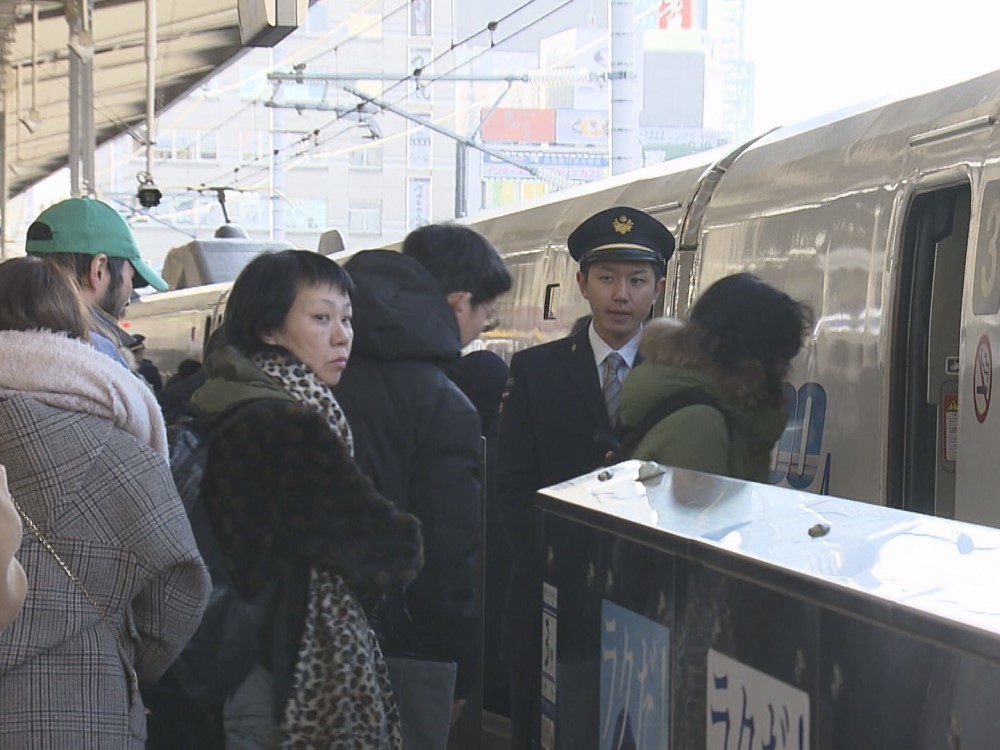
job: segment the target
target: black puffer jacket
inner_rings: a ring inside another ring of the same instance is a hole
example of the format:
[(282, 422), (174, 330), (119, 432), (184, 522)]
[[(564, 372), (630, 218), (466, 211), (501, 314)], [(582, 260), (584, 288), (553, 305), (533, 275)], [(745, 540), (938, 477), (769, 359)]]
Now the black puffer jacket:
[(352, 297), (355, 337), (351, 361), (335, 391), (354, 432), (356, 458), (384, 496), (421, 520), (424, 538), (424, 568), (404, 594), (386, 599), (376, 614), (384, 653), (391, 656), (412, 656), (458, 663), (456, 698), (466, 696), (476, 676), (478, 562), (482, 535), (482, 445), (480, 421), (475, 408), (446, 374), (446, 368), (460, 356), (461, 343), (456, 318), (436, 280), (416, 261), (395, 252), (375, 250), (357, 254), (346, 266), (357, 287)]

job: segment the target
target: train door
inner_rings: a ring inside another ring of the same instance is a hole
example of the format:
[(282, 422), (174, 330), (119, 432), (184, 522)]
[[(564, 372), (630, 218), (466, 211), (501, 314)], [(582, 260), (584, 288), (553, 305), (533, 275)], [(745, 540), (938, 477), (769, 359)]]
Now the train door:
[(890, 505), (928, 514), (955, 517), (959, 427), (959, 387), (962, 302), (971, 213), (971, 191), (968, 182), (916, 194), (907, 208), (899, 266), (890, 373), (887, 500)]

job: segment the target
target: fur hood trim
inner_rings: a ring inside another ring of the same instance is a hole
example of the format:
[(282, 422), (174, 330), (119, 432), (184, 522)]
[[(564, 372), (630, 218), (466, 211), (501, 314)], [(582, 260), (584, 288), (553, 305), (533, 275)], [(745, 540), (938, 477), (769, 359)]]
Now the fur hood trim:
[(745, 406), (777, 406), (768, 392), (767, 381), (762, 364), (746, 358), (735, 372), (722, 369), (713, 361), (713, 355), (718, 342), (714, 336), (693, 323), (686, 323), (670, 318), (660, 318), (649, 321), (645, 326), (638, 351), (645, 361), (678, 369), (694, 371), (707, 376), (717, 384), (721, 395), (726, 399)]
[(95, 415), (106, 419), (148, 445), (167, 461), (168, 451), (165, 427), (159, 406), (150, 390), (139, 379), (109, 357), (97, 351), (85, 342), (73, 339), (64, 334), (45, 331), (0, 331), (0, 400), (22, 394), (55, 408)]

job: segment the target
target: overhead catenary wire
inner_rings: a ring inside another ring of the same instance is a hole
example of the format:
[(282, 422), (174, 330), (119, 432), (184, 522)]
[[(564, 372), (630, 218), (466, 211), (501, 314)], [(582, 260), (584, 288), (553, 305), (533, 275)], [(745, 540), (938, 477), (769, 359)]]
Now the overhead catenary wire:
[[(589, 51), (606, 42), (611, 34), (605, 33), (595, 38), (584, 46), (545, 66), (542, 71), (560, 68), (578, 55)], [(490, 95), (477, 100), (465, 107), (440, 116), (432, 122), (441, 122), (477, 108), (490, 101), (494, 97)], [(322, 152), (322, 156), (330, 158), (371, 147), (372, 144), (354, 144), (331, 151)], [(424, 126), (412, 126), (379, 140), (379, 144), (399, 140)], [(288, 170), (293, 169), (309, 155), (312, 149), (296, 154), (291, 161), (285, 163), (284, 168)], [(324, 145), (356, 129), (357, 125), (353, 124), (321, 141), (319, 145)], [(636, 14), (633, 18), (633, 22), (639, 21), (657, 11), (659, 6), (654, 5), (649, 8)], [(248, 187), (249, 190), (258, 189), (264, 183), (262, 181)], [(258, 174), (262, 169), (253, 174)]]
[[(315, 154), (314, 149), (334, 141), (356, 129), (358, 125), (355, 123), (325, 138), (304, 151), (297, 154), (282, 165), (287, 169), (293, 169), (307, 157)], [(584, 46), (545, 66), (542, 71), (560, 68), (578, 55), (589, 51), (606, 42), (611, 34), (606, 33), (595, 38)], [(494, 96), (490, 95), (473, 102), (467, 106), (440, 116), (431, 122), (442, 122), (481, 106), (491, 100)], [(322, 152), (322, 156), (330, 158), (371, 147), (372, 144), (354, 144), (332, 151)], [(395, 141), (404, 137), (423, 126), (414, 126), (380, 139), (379, 144)], [(636, 14), (632, 21), (637, 22), (657, 11), (658, 6), (654, 5), (649, 8)], [(265, 166), (244, 177), (248, 179), (265, 171)], [(260, 188), (265, 181), (259, 181), (246, 188), (251, 190)], [(497, 42), (497, 44), (504, 42), (516, 33), (520, 33), (522, 29)], [(557, 11), (569, 3), (565, 3), (549, 13)], [(457, 70), (459, 66), (441, 75), (446, 75)], [(330, 121), (329, 125), (342, 118), (338, 117)]]
[[(539, 0), (525, 0), (527, 1), (497, 20), (488, 22), (483, 28), (476, 31), (457, 43), (452, 40), (450, 47), (437, 55), (428, 62), (413, 70), (410, 74), (399, 79), (381, 92), (381, 96), (385, 97), (390, 91), (409, 81), (419, 79), (422, 75), (424, 70), (431, 67), (447, 55), (453, 53), (455, 49), (468, 43), (485, 33), (490, 33), (492, 46), (492, 35), (500, 25), (518, 13), (530, 6)], [(567, 4), (576, 0), (568, 0)]]
[[(346, 114), (339, 114), (331, 120), (299, 138), (271, 151), (267, 154), (261, 153), (221, 175), (217, 178), (204, 184), (214, 184), (224, 181), (230, 176), (236, 185), (242, 180), (249, 180), (274, 165), (264, 164), (247, 174), (243, 171), (252, 167), (265, 158), (279, 159), (282, 155), (311, 141), (312, 145), (306, 150), (312, 150), (328, 142), (330, 138), (320, 141), (320, 134), (343, 118)], [(577, 0), (565, 0), (559, 6), (545, 13), (498, 41), (493, 40), (489, 46), (464, 62), (452, 67), (448, 72), (453, 72), (528, 29)], [(494, 33), (502, 21), (490, 21), (484, 27), (466, 38), (471, 39), (486, 32)], [(503, 16), (500, 20), (508, 20), (538, 0), (526, 0), (526, 2)], [(413, 76), (404, 76), (386, 90), (389, 90), (409, 80)], [(348, 128), (335, 134), (334, 139), (354, 129), (355, 124)], [(454, 49), (449, 49), (434, 59), (439, 59)], [(406, 98), (407, 94), (391, 103), (396, 104)], [(413, 0), (407, 0), (407, 6)]]
[[(517, 29), (498, 41), (494, 41), (488, 46), (429, 81), (426, 85), (431, 85), (442, 77), (453, 73), (469, 64), (509, 40), (520, 34), (576, 1), (577, 0), (564, 0), (561, 4), (550, 10), (518, 29)], [(351, 126), (323, 139), (319, 139), (319, 133), (344, 118), (348, 113), (341, 113), (317, 130), (320, 132), (314, 133), (315, 141), (312, 148), (316, 149), (354, 129), (356, 125)], [(389, 103), (395, 106), (410, 96), (410, 91)], [(522, 8), (531, 3), (527, 3), (503, 17), (507, 20)], [(404, 77), (391, 86), (387, 91), (407, 80), (412, 80), (412, 77)], [(492, 26), (495, 30), (499, 22), (491, 22), (486, 25), (487, 30)], [(380, 109), (376, 114), (381, 113), (385, 109)]]
[[(324, 50), (311, 58), (301, 59), (303, 53), (315, 47), (320, 39), (286, 58), (283, 64), (304, 65), (314, 61), (318, 58), (332, 53), (336, 56), (340, 49), (347, 44), (363, 37), (366, 33), (379, 26), (410, 6), (415, 0), (405, 0), (399, 5), (385, 13), (377, 20), (360, 29), (332, 47)], [(264, 153), (260, 153), (251, 159), (211, 180), (202, 184), (215, 184), (234, 176), (237, 182), (242, 178), (238, 175), (242, 170), (252, 166), (265, 158), (276, 157), (280, 152), (297, 146), (302, 143), (304, 139), (299, 139), (277, 149)], [(335, 31), (349, 26), (349, 20), (345, 20), (336, 26), (334, 30), (323, 34), (320, 40), (329, 38)], [(357, 12), (361, 12), (381, 2), (381, 0), (368, 0), (370, 1)], [(259, 171), (270, 168), (266, 165), (261, 167)], [(314, 134), (307, 134), (304, 138), (309, 139)], [(319, 128), (313, 128), (314, 133), (318, 133)], [(259, 100), (255, 100), (253, 104), (258, 104)]]
[[(317, 55), (301, 60), (302, 56), (319, 47), (337, 33), (349, 27), (349, 18), (342, 21), (287, 57), (282, 64), (304, 65), (330, 53), (336, 54), (341, 47), (362, 37), (373, 28), (384, 23), (392, 17), (408, 7), (414, 0), (404, 0), (401, 5), (383, 15), (376, 21), (350, 35), (330, 48), (323, 48)], [(261, 100), (256, 98), (249, 101), (221, 122), (206, 130), (198, 130), (193, 145), (199, 146), (204, 139), (248, 110), (261, 104)], [(177, 130), (183, 128), (190, 113), (195, 111), (196, 107), (192, 104), (179, 120), (171, 122), (170, 130)], [(245, 85), (245, 81), (238, 81), (216, 90), (216, 93), (224, 93)], [(370, 8), (380, 4), (383, 0), (371, 0), (355, 12), (363, 13)], [(250, 164), (271, 154), (258, 154)], [(266, 76), (267, 70), (259, 72), (260, 77)], [(218, 180), (208, 182), (213, 184)]]
[[(608, 39), (608, 35), (603, 35), (558, 60), (554, 61), (541, 70), (548, 70), (561, 67), (577, 55), (595, 48)], [(478, 108), (495, 98), (491, 94), (475, 101), (464, 107), (442, 115), (430, 122), (438, 123), (451, 119), (456, 116)], [(330, 158), (368, 148), (374, 144), (354, 144), (335, 150), (320, 153), (323, 157)], [(384, 138), (379, 139), (378, 143), (383, 144), (398, 140), (423, 127), (423, 125), (416, 125), (405, 129)], [(297, 154), (282, 166), (287, 170), (293, 169), (308, 156), (317, 155), (310, 149)], [(322, 141), (324, 145), (337, 139), (355, 129), (357, 124), (352, 125), (330, 136)], [(264, 181), (260, 181), (246, 188), (250, 190), (261, 188)], [(635, 20), (639, 20), (651, 12), (644, 11), (635, 16)], [(265, 168), (260, 168), (250, 176), (255, 176), (263, 172)], [(655, 5), (652, 10), (656, 10)]]
[[(321, 156), (328, 159), (372, 147), (371, 143), (350, 144), (334, 150), (316, 153), (316, 143), (311, 147), (294, 155), (284, 163), (283, 168), (290, 171), (305, 161), (307, 157)], [(607, 42), (610, 34), (605, 32), (581, 47), (539, 69), (545, 71), (560, 68), (577, 56), (590, 51)], [(439, 116), (432, 122), (443, 122), (480, 107), (494, 98), (491, 94), (475, 101), (466, 106)], [(379, 144), (388, 143), (407, 137), (413, 132), (422, 128), (422, 125), (415, 125), (378, 140)], [(322, 140), (318, 145), (325, 145), (356, 129), (358, 124), (353, 124)], [(240, 192), (250, 192), (259, 191), (267, 182), (266, 178), (245, 186)], [(636, 14), (633, 18), (633, 22), (637, 22), (657, 11), (658, 5), (653, 6)], [(266, 172), (267, 167), (262, 167), (243, 179)], [(513, 34), (496, 43), (501, 44)], [(316, 129), (310, 139), (320, 132)], [(340, 118), (336, 118), (327, 125), (335, 122)]]

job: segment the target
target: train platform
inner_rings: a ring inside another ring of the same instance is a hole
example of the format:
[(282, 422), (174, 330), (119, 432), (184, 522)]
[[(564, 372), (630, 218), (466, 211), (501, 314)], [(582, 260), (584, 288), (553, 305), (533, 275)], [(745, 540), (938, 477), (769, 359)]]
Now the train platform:
[(875, 505), (629, 461), (541, 491), (538, 502), (544, 581), (542, 602), (542, 748), (693, 748), (858, 749), (989, 748), (1000, 733), (1000, 715), (992, 707), (1000, 676), (1000, 530)]

